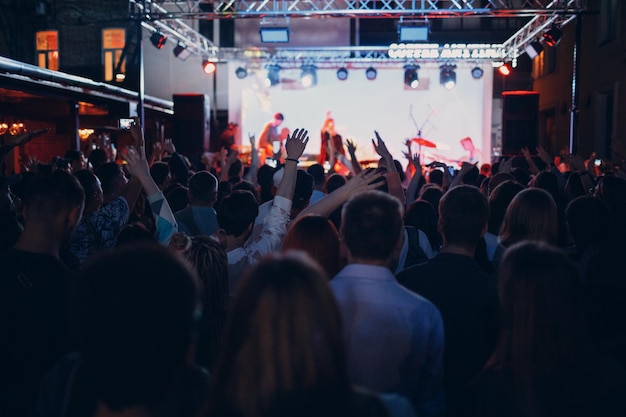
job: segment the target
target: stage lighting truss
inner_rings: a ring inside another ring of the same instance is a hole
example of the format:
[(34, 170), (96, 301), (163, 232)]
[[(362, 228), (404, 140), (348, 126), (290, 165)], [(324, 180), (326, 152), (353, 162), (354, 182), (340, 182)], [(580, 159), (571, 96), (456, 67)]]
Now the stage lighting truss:
[(273, 64), (270, 64), (266, 65), (267, 72), (267, 76), (265, 80), (265, 86), (269, 88), (280, 83), (280, 72), (281, 68), (279, 65)]
[(453, 64), (444, 64), (440, 66), (440, 84), (447, 90), (451, 90), (455, 87), (456, 83), (456, 74), (455, 70), (457, 66)]
[[(524, 53), (525, 46), (540, 36), (555, 23), (560, 29), (586, 9), (585, 0), (551, 0), (543, 2), (527, 0), (520, 2), (505, 2), (501, 0), (467, 0), (450, 2), (446, 0), (430, 0), (426, 2), (416, 2), (412, 0), (381, 2), (350, 2), (330, 0), (323, 2), (293, 1), (285, 11), (284, 2), (250, 2), (246, 1), (210, 2), (215, 5), (209, 10), (200, 6), (207, 0), (176, 1), (158, 0), (129, 0), (132, 19), (141, 21), (142, 26), (154, 32), (158, 31), (186, 44), (193, 54), (206, 57), (215, 57), (222, 61), (237, 58), (238, 52), (231, 48), (218, 48), (208, 39), (189, 26), (187, 19), (204, 19), (241, 18), (256, 17), (260, 19), (288, 19), (292, 17), (352, 17), (356, 14), (363, 18), (378, 17), (383, 13), (390, 18), (411, 18), (417, 15), (424, 19), (441, 17), (443, 12), (454, 17), (462, 17), (468, 14), (483, 16), (501, 17), (505, 11), (507, 16), (533, 17), (517, 32), (502, 44), (497, 44), (500, 58), (484, 57), (484, 59), (495, 61), (513, 60)], [(361, 60), (360, 47), (353, 47), (357, 60), (347, 59), (350, 63)], [(442, 57), (426, 59), (437, 61)]]
[(404, 84), (408, 87), (412, 89), (417, 89), (419, 85), (418, 71), (420, 68), (420, 66), (415, 64), (409, 64), (404, 66)]
[(317, 84), (317, 69), (315, 65), (309, 64), (304, 64), (301, 68), (301, 75), (300, 79), (302, 86), (306, 88), (314, 86)]

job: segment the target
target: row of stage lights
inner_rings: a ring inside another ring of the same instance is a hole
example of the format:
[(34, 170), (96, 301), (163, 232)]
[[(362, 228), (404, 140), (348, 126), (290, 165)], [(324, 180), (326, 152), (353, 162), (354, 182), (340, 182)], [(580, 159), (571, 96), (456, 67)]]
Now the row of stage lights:
[[(526, 53), (532, 59), (536, 58), (543, 50), (542, 43), (554, 48), (560, 41), (563, 33), (557, 24), (552, 24), (551, 28), (542, 35), (541, 39), (529, 43), (525, 48)], [(455, 65), (445, 64), (440, 66), (440, 83), (448, 90), (454, 88), (456, 81)], [(419, 85), (419, 79), (417, 71), (421, 68), (417, 64), (409, 64), (405, 66), (404, 82), (409, 88), (416, 89)], [(316, 67), (311, 64), (306, 64), (301, 67), (301, 82), (304, 87), (310, 87), (317, 83)], [(269, 71), (265, 83), (269, 87), (280, 82), (279, 76), (280, 66), (273, 64), (268, 64), (265, 68)], [(168, 37), (157, 30), (150, 35), (150, 42), (158, 49), (162, 49), (166, 43)], [(173, 52), (176, 57), (184, 61), (190, 56), (191, 52), (184, 43), (178, 42)], [(207, 74), (212, 74), (217, 70), (216, 61), (204, 58), (202, 62), (202, 69)], [(497, 69), (501, 75), (508, 76), (511, 72), (511, 64), (505, 63)], [(370, 67), (365, 70), (366, 79), (375, 80), (377, 76), (377, 71), (374, 67)], [(348, 79), (348, 70), (344, 67), (337, 69), (337, 78), (342, 81)], [(484, 71), (478, 66), (471, 70), (472, 77), (478, 79), (482, 77)], [(240, 79), (246, 78), (247, 70), (243, 67), (237, 67), (236, 76)]]
[[(448, 90), (454, 88), (456, 81), (456, 65), (446, 64), (440, 66), (440, 83)], [(317, 85), (317, 69), (315, 65), (311, 64), (305, 64), (301, 66), (301, 76), (300, 78), (302, 86), (306, 88)], [(412, 89), (418, 88), (419, 84), (418, 70), (420, 69), (420, 65), (409, 64), (405, 66), (404, 82), (406, 86)], [(265, 82), (265, 86), (270, 87), (280, 83), (280, 74), (281, 67), (276, 64), (269, 64), (265, 67), (268, 72)], [(165, 46), (167, 39), (165, 35), (158, 31), (151, 34), (150, 41), (157, 49), (161, 49)], [(174, 55), (178, 58), (184, 61), (192, 54), (183, 43), (179, 42), (173, 50)], [(217, 68), (216, 62), (205, 58), (202, 62), (202, 69), (207, 74), (214, 74)], [(349, 74), (347, 67), (342, 67), (337, 70), (336, 75), (338, 80), (343, 81), (347, 80)], [(377, 70), (371, 66), (365, 70), (366, 79), (374, 81), (377, 77)], [(235, 72), (238, 79), (243, 79), (247, 77), (248, 73), (247, 69), (243, 67), (238, 67)], [(472, 76), (477, 79), (482, 77), (484, 71), (479, 67), (475, 67), (472, 71)]]
[[(456, 84), (456, 70), (457, 66), (453, 64), (445, 64), (440, 66), (440, 83), (445, 89), (450, 90), (454, 88)], [(300, 81), (303, 87), (307, 88), (317, 84), (317, 69), (315, 65), (309, 64), (305, 64), (300, 67), (301, 70)], [(419, 85), (419, 80), (418, 71), (421, 67), (416, 64), (408, 64), (404, 66), (404, 84), (411, 89), (417, 89)], [(264, 82), (266, 87), (270, 87), (280, 83), (280, 72), (282, 68), (276, 64), (269, 64), (265, 66), (267, 72), (267, 76)], [(336, 75), (338, 80), (343, 81), (347, 80), (349, 74), (347, 67), (342, 67), (337, 70)], [(366, 79), (371, 81), (377, 79), (377, 70), (373, 67), (368, 67), (365, 71), (365, 75)], [(242, 67), (238, 67), (235, 71), (237, 78), (242, 79), (246, 78), (248, 74), (247, 68)], [(480, 79), (483, 75), (483, 70), (478, 66), (471, 69), (471, 74), (474, 79)]]

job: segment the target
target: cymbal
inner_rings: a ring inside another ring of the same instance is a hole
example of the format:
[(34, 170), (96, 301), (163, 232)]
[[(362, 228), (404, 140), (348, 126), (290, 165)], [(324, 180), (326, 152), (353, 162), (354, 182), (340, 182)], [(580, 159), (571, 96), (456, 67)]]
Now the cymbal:
[(435, 148), (437, 145), (435, 143), (424, 138), (418, 137), (414, 138), (411, 140), (416, 143), (420, 146), (430, 147), (431, 148)]

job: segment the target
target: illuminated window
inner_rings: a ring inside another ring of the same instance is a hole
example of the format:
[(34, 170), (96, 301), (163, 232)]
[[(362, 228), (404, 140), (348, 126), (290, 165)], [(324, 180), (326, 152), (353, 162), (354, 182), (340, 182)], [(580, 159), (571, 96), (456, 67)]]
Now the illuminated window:
[(37, 64), (39, 67), (59, 71), (59, 62), (58, 39), (58, 31), (41, 31), (36, 33), (36, 46)]
[(126, 72), (125, 61), (123, 52), (125, 47), (126, 33), (125, 29), (121, 28), (108, 28), (102, 30), (102, 49), (104, 81), (115, 81), (120, 82), (124, 80)]

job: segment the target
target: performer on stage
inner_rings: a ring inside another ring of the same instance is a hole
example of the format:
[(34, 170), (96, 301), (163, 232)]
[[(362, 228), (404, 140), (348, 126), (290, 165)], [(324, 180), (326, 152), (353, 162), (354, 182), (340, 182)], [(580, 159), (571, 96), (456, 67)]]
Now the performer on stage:
[(261, 153), (261, 164), (263, 164), (266, 157), (272, 157), (276, 153), (280, 153), (280, 144), (277, 149), (274, 149), (274, 143), (276, 142), (280, 143), (281, 135), (278, 129), (284, 119), (283, 113), (275, 113), (272, 120), (266, 123), (259, 137), (259, 141), (258, 148)]
[(330, 112), (327, 112), (321, 132), (321, 143), (320, 154), (317, 162), (323, 166), (325, 161), (329, 161), (331, 171), (335, 171), (336, 154), (337, 152), (345, 157), (345, 151), (343, 146), (342, 137), (336, 133), (335, 128), (334, 120), (332, 117)]

